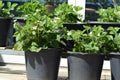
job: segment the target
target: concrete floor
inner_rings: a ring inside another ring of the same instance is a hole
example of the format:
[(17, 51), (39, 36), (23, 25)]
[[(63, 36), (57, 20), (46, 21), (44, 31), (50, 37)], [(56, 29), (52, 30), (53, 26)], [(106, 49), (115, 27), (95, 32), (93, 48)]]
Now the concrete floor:
[[(7, 64), (4, 66), (0, 66), (0, 80), (27, 80), (26, 76), (25, 65), (17, 64)], [(68, 76), (67, 69), (66, 67), (60, 67), (59, 72), (59, 79), (57, 80), (68, 80)], [(101, 80), (111, 80), (110, 77), (110, 71), (108, 70), (103, 70), (102, 73)]]
[[(25, 65), (15, 64), (7, 64), (4, 66), (0, 66), (0, 80), (27, 80), (26, 75), (25, 69)], [(57, 80), (67, 80), (67, 74), (68, 76), (67, 71), (67, 69), (63, 67), (61, 69), (60, 67), (59, 79)]]

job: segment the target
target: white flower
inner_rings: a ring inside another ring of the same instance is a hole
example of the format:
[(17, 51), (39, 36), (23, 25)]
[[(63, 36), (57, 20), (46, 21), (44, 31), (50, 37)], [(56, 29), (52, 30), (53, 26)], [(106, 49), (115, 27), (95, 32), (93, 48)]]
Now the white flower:
[(35, 35), (37, 33), (34, 31), (32, 31), (32, 34)]
[(69, 36), (72, 34), (70, 31), (66, 34)]
[(100, 34), (99, 32), (97, 36), (100, 36)]
[(13, 22), (17, 22), (16, 18)]
[(92, 30), (91, 32), (88, 34), (92, 34)]
[(37, 22), (38, 23), (40, 23), (39, 19)]
[(41, 10), (37, 9), (36, 8), (36, 12), (39, 12)]
[(35, 30), (37, 29), (37, 26), (33, 26), (32, 29)]
[(28, 15), (25, 15), (25, 17), (28, 17)]

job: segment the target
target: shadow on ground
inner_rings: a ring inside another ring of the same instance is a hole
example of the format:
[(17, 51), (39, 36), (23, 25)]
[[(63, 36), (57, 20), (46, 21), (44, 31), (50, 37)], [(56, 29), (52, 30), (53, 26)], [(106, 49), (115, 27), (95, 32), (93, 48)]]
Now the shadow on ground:
[(5, 66), (7, 64), (5, 64), (3, 59), (0, 53), (0, 66)]

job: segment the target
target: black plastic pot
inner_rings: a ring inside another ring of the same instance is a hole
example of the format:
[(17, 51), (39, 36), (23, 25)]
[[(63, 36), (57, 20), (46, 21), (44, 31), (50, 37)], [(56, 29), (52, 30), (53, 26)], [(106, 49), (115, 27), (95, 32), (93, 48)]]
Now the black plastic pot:
[(8, 32), (7, 41), (6, 43), (7, 47), (5, 48), (13, 48), (13, 47), (16, 42), (16, 38), (14, 37), (13, 36), (15, 32), (14, 25), (15, 21), (16, 22), (20, 23), (20, 25), (24, 26), (26, 22), (26, 20), (24, 18), (20, 17), (13, 17), (15, 18), (11, 19), (10, 27)]
[(85, 28), (83, 26), (88, 24), (86, 23), (64, 23), (63, 26), (70, 30), (72, 29), (75, 30), (83, 30)]
[(47, 50), (43, 50), (38, 53), (26, 51), (28, 52), (25, 53), (26, 65), (27, 79), (30, 80), (57, 80), (58, 72), (59, 68), (60, 58), (61, 50), (59, 49), (49, 49)]
[(26, 21), (24, 17), (14, 17), (13, 20), (17, 22), (22, 26), (24, 26), (26, 23)]
[(10, 25), (12, 18), (8, 18), (0, 17), (0, 47), (5, 47), (6, 45), (7, 38), (8, 36), (8, 32), (10, 28)]
[(118, 22), (99, 22), (91, 21), (87, 23), (88, 25), (92, 26), (96, 25), (100, 25), (105, 29), (106, 29), (111, 26), (114, 27), (120, 27), (120, 23)]
[(120, 53), (112, 53), (110, 54), (110, 58), (111, 70), (111, 74), (112, 80), (119, 80), (120, 78)]
[(103, 65), (104, 55), (96, 55), (84, 54), (84, 55), (82, 54), (70, 52), (68, 52), (68, 70), (69, 80), (100, 80), (102, 68)]

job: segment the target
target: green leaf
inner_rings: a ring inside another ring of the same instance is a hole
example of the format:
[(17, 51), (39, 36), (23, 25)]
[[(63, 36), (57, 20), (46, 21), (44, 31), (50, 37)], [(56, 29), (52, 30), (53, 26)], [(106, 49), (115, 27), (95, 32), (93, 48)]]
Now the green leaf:
[(4, 4), (1, 0), (0, 3), (0, 12), (2, 8), (3, 8)]

